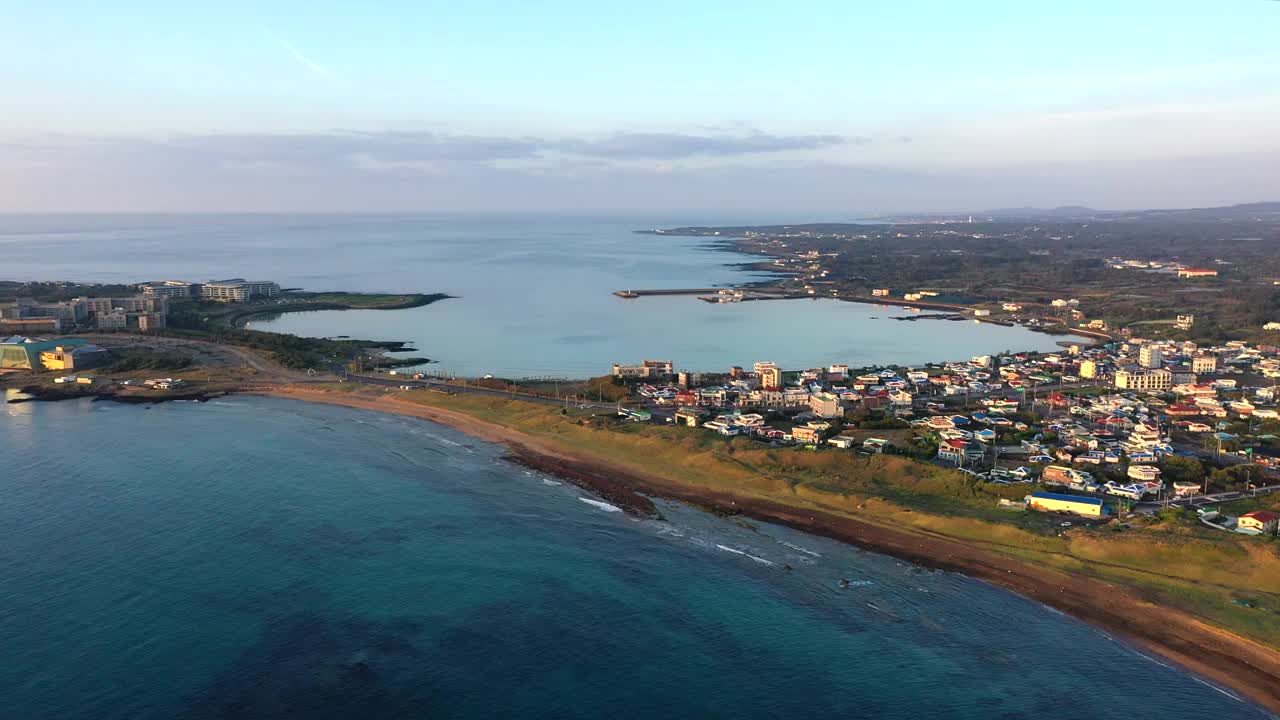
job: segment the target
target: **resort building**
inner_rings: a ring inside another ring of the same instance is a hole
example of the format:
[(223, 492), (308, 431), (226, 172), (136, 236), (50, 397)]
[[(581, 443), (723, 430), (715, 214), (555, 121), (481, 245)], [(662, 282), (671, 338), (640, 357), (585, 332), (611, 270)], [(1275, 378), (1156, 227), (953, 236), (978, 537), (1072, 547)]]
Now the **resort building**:
[(249, 281), (239, 278), (218, 281), (211, 281), (200, 286), (200, 294), (203, 299), (218, 302), (245, 302), (262, 297), (274, 297), (280, 293), (280, 288), (277, 283), (270, 281)]
[(201, 297), (201, 286), (196, 283), (170, 280), (144, 283), (138, 286), (146, 296), (151, 297), (182, 298)]

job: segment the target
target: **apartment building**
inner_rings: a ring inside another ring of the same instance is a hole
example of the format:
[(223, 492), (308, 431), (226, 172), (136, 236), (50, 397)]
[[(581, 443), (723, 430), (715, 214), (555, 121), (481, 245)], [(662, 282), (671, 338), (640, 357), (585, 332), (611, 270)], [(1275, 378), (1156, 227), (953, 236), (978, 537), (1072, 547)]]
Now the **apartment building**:
[(1115, 388), (1120, 389), (1151, 392), (1169, 390), (1173, 384), (1173, 373), (1166, 369), (1160, 368), (1152, 370), (1134, 367), (1117, 371), (1115, 375)]

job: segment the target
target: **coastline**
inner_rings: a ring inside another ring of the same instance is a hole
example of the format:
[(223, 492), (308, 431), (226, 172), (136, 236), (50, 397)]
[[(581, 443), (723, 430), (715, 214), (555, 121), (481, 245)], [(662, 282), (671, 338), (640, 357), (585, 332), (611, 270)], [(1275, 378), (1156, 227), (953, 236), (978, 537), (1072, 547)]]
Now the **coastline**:
[(657, 511), (642, 493), (683, 502), (720, 514), (739, 514), (833, 539), (932, 568), (960, 573), (998, 586), (1071, 615), (1174, 662), (1189, 671), (1231, 689), (1274, 712), (1280, 712), (1280, 653), (1252, 640), (1215, 627), (1188, 612), (1153, 604), (1137, 590), (1081, 575), (1069, 575), (1025, 562), (971, 543), (924, 531), (898, 529), (819, 509), (794, 507), (758, 498), (740, 497), (617, 468), (559, 447), (555, 443), (454, 410), (396, 399), (392, 396), (361, 395), (293, 385), (278, 385), (243, 390), (247, 394), (333, 405), (419, 418), (448, 426), (472, 436), (508, 447), (512, 461), (555, 475), (593, 491), (629, 511), (644, 514)]

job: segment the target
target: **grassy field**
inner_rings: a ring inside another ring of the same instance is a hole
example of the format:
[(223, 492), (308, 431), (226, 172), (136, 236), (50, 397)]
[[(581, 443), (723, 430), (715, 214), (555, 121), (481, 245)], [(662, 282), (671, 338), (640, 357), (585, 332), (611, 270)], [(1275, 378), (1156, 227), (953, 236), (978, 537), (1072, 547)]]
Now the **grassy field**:
[(996, 498), (1026, 495), (1031, 486), (990, 486), (957, 472), (897, 456), (864, 456), (848, 451), (771, 448), (743, 439), (727, 440), (707, 432), (681, 427), (619, 423), (611, 418), (582, 416), (527, 402), (430, 392), (407, 392), (399, 397), (415, 402), (455, 410), (550, 441), (562, 449), (631, 471), (711, 491), (784, 503), (795, 508), (810, 508), (932, 536), (958, 539), (1044, 567), (1083, 574), (1141, 589), (1154, 601), (1189, 610), (1213, 623), (1280, 648), (1280, 541), (1214, 532), (1185, 517), (1136, 518), (1093, 527), (1076, 522), (1068, 529), (1060, 528), (1062, 517), (996, 510)]

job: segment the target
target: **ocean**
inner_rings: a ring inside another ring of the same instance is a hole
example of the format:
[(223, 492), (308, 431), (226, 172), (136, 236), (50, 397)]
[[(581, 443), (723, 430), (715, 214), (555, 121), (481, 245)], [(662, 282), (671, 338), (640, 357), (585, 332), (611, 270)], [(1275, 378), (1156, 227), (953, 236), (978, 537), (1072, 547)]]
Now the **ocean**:
[(26, 216), (0, 216), (0, 280), (49, 279), (130, 283), (158, 279), (262, 278), (305, 289), (380, 292), (444, 292), (456, 298), (404, 311), (334, 311), (292, 314), (252, 323), (252, 328), (305, 335), (409, 341), (441, 371), (477, 376), (582, 378), (607, 374), (612, 364), (662, 358), (691, 371), (718, 371), (767, 359), (790, 369), (827, 365), (920, 364), (1013, 350), (1056, 350), (1062, 338), (988, 324), (934, 320), (900, 321), (911, 311), (825, 299), (709, 304), (690, 296), (619, 299), (616, 290), (729, 286), (769, 277), (736, 267), (757, 258), (711, 248), (708, 239), (637, 234), (634, 230), (697, 224), (838, 220), (842, 218), (605, 217), (398, 215)]
[(1269, 717), (1259, 708), (1041, 605), (960, 575), (933, 571), (777, 526), (717, 517), (671, 503), (660, 504), (667, 521), (637, 519), (572, 486), (506, 462), (501, 448), (421, 420), (281, 400), (235, 397), (216, 401), (143, 407), (81, 401), (0, 405), (0, 717), (69, 720), (208, 718), (791, 718), (1140, 718)]

